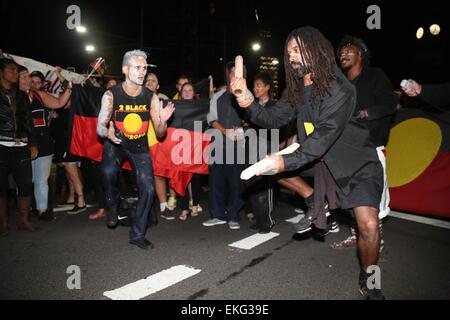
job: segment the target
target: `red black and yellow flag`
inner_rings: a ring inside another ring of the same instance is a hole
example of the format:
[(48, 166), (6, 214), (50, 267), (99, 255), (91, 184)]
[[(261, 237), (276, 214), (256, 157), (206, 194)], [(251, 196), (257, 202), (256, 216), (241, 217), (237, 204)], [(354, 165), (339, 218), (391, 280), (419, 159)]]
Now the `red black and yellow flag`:
[(450, 113), (438, 113), (415, 109), (401, 109), (398, 114), (391, 132), (387, 149), (387, 173), (391, 198), (391, 208), (408, 212), (432, 216), (450, 218), (450, 207), (449, 203), (450, 195)]

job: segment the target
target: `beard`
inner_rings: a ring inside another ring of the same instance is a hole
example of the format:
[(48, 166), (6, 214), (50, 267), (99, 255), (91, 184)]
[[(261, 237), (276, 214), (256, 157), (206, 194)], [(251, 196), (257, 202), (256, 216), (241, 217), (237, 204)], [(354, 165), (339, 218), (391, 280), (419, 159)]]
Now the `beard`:
[(295, 65), (299, 67), (297, 69), (293, 68), (294, 74), (295, 77), (297, 81), (299, 81), (303, 79), (305, 75), (311, 72), (309, 67), (302, 63), (297, 63), (293, 64), (290, 65), (294, 66)]

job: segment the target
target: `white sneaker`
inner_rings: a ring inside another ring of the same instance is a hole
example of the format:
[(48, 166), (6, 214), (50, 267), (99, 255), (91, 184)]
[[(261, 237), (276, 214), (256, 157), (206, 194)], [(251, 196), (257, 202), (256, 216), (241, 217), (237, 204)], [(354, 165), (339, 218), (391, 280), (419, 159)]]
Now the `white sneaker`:
[(295, 208), (294, 211), (295, 213), (300, 214), (304, 214), (305, 212), (303, 209), (299, 208)]
[(237, 222), (230, 221), (229, 223), (228, 221), (229, 228), (233, 230), (237, 230), (240, 229), (240, 224)]
[(207, 227), (219, 225), (220, 225), (228, 223), (226, 221), (215, 218), (211, 219), (207, 221), (203, 222), (203, 224), (202, 225)]

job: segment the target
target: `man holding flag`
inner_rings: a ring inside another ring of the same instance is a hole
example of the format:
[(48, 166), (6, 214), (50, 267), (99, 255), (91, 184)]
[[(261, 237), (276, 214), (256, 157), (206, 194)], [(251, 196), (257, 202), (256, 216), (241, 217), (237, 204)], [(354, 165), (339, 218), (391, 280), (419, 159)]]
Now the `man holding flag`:
[(114, 228), (118, 222), (118, 208), (120, 200), (120, 195), (117, 185), (117, 177), (122, 160), (127, 157), (136, 171), (139, 193), (139, 198), (136, 211), (132, 217), (132, 223), (130, 231), (130, 244), (135, 245), (142, 249), (147, 249), (153, 245), (145, 237), (149, 213), (154, 196), (153, 170), (152, 161), (149, 151), (147, 134), (149, 126), (153, 126), (157, 136), (162, 137), (166, 134), (167, 122), (171, 117), (174, 111), (174, 105), (170, 102), (165, 109), (156, 95), (143, 86), (144, 81), (147, 70), (147, 54), (139, 50), (126, 52), (123, 59), (122, 71), (125, 76), (125, 82), (111, 88), (105, 93), (102, 99), (101, 109), (98, 119), (97, 133), (100, 137), (109, 139), (105, 142), (101, 166), (102, 180), (106, 196), (107, 208), (107, 227)]

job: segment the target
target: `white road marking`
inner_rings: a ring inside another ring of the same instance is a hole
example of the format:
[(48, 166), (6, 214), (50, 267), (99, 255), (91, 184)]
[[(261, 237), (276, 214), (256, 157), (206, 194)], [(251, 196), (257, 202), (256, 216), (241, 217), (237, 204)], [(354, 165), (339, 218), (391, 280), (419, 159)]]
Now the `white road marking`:
[(257, 246), (274, 238), (279, 236), (281, 234), (277, 233), (271, 232), (267, 234), (256, 234), (242, 240), (229, 244), (229, 246), (237, 248), (246, 250), (250, 250)]
[(120, 288), (110, 291), (103, 292), (103, 295), (113, 300), (138, 300), (174, 285), (201, 272), (201, 270), (186, 266), (180, 265), (162, 271), (146, 278), (126, 285)]
[[(53, 212), (56, 213), (68, 211), (74, 208), (74, 205), (66, 205), (58, 207), (57, 207), (53, 209)], [(91, 208), (94, 206), (92, 205), (87, 205), (86, 204), (87, 208)]]
[(417, 216), (412, 214), (398, 213), (400, 212), (391, 211), (390, 216), (401, 219), (415, 222), (434, 226), (446, 229), (450, 229), (450, 222), (445, 221), (436, 219), (419, 216)]

